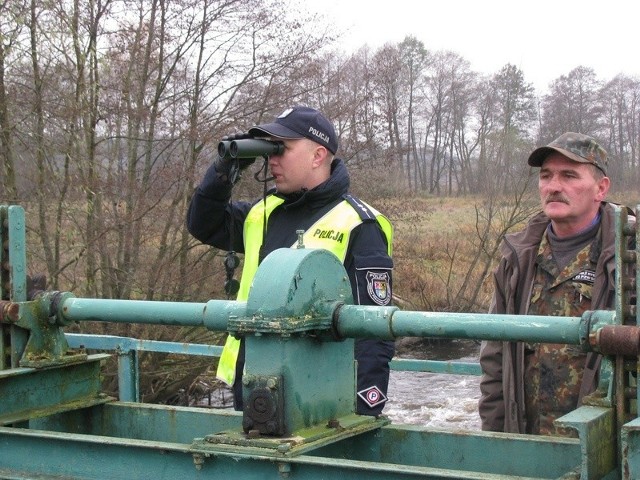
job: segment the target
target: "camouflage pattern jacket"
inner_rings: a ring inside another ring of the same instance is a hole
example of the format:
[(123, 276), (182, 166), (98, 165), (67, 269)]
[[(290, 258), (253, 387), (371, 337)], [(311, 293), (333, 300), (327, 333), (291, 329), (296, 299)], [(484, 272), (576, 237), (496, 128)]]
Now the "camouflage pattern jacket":
[[(481, 393), (479, 409), (483, 430), (525, 433), (525, 406), (523, 373), (524, 369), (524, 343), (487, 341), (482, 344), (480, 359), (483, 374), (480, 385)], [(501, 247), (502, 259), (494, 273), (495, 289), (489, 313), (508, 314), (528, 314), (536, 268), (535, 263), (540, 243), (550, 220), (542, 211), (531, 219), (523, 231), (507, 235)], [(614, 224), (615, 220), (613, 205), (604, 201), (600, 207), (601, 219), (602, 245), (592, 250), (596, 266), (591, 309), (612, 309), (614, 304), (615, 234)], [(596, 388), (596, 374), (585, 369), (581, 393), (590, 393)], [(599, 362), (594, 362), (593, 354), (588, 354), (587, 365), (599, 368)]]

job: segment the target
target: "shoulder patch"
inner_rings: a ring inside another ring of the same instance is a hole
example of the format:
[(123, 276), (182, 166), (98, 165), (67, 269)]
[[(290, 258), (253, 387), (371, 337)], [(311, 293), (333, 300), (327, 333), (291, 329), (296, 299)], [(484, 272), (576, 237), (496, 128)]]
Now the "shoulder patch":
[(368, 207), (368, 206), (356, 198), (349, 194), (344, 194), (343, 197), (354, 209), (359, 215), (362, 221), (375, 220), (375, 215)]
[(390, 279), (390, 275), (388, 271), (367, 271), (365, 276), (367, 285), (367, 291), (372, 301), (377, 304), (382, 306), (389, 305), (391, 298)]

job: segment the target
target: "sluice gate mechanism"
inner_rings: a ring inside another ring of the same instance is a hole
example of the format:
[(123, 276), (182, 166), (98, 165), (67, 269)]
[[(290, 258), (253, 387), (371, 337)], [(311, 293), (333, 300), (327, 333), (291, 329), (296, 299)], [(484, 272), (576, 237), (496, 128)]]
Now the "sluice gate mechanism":
[[(401, 311), (396, 307), (353, 306), (348, 276), (339, 261), (327, 251), (300, 248), (276, 250), (260, 264), (247, 302), (214, 300), (204, 303), (164, 302), (76, 298), (71, 292), (29, 290), (27, 283), (25, 216), (20, 206), (2, 206), (0, 214), (0, 478), (15, 479), (343, 479), (640, 479), (640, 421), (637, 414), (638, 385), (636, 381), (640, 348), (640, 317), (632, 298), (638, 295), (638, 278), (639, 254), (624, 247), (630, 237), (639, 238), (637, 226), (629, 221), (625, 211), (617, 211), (617, 268), (616, 291), (616, 311), (588, 311), (581, 317), (554, 317)], [(384, 417), (356, 416), (354, 342), (357, 337), (392, 339), (405, 336), (563, 343), (604, 354), (598, 389), (579, 408), (558, 420), (562, 426), (576, 430), (577, 438), (548, 437), (394, 425)], [(197, 326), (246, 338), (246, 373), (243, 379), (245, 410), (240, 412), (139, 403), (112, 398), (101, 392), (101, 365), (108, 356), (70, 347), (63, 329), (72, 323), (88, 321)]]

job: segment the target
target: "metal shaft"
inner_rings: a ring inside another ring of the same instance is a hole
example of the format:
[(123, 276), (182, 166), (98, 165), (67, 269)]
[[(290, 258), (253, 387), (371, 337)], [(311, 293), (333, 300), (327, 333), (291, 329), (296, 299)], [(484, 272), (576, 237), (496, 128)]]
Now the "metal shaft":
[(116, 323), (130, 323), (187, 326), (202, 326), (215, 331), (226, 331), (229, 317), (245, 315), (246, 303), (220, 300), (212, 300), (206, 303), (167, 302), (131, 300), (97, 299), (85, 299), (72, 297), (64, 300), (59, 311), (65, 322), (98, 321)]
[(337, 322), (337, 330), (340, 335), (346, 337), (371, 337), (391, 339), (404, 336), (513, 341), (524, 340), (533, 342), (579, 344), (583, 343), (580, 333), (581, 317), (548, 317), (525, 315), (500, 315), (482, 314), (402, 311), (389, 307), (385, 308), (353, 305), (344, 305), (339, 312)]
[[(590, 338), (591, 329), (596, 325), (602, 326), (614, 324), (615, 311), (587, 312), (581, 317), (517, 315), (499, 315), (475, 313), (464, 313), (401, 311), (394, 307), (385, 307), (354, 305), (343, 305), (334, 312), (334, 329), (340, 337), (392, 339), (403, 337), (422, 337), (508, 341), (521, 341), (583, 345), (588, 349), (598, 346), (599, 337)], [(185, 326), (201, 326), (213, 331), (228, 331), (231, 319), (246, 318), (245, 333), (251, 334), (254, 315), (248, 312), (246, 302), (215, 300), (204, 303), (170, 302), (99, 299), (85, 299), (70, 297), (63, 300), (58, 308), (59, 324), (86, 321), (97, 321), (117, 323), (134, 323)], [(622, 332), (613, 337), (607, 332), (606, 339), (615, 346), (608, 345), (607, 351), (616, 351), (621, 348), (617, 339), (621, 334), (624, 339), (629, 336), (628, 332)], [(639, 341), (634, 342), (632, 351), (640, 350)], [(283, 319), (274, 319), (276, 323)]]

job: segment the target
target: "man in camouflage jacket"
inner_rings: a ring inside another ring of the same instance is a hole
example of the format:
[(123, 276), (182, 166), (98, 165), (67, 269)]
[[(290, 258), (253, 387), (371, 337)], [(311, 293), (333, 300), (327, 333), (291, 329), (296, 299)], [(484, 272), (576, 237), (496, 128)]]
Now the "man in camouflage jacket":
[[(540, 167), (539, 190), (543, 211), (531, 219), (523, 231), (506, 236), (501, 248), (502, 259), (494, 274), (495, 289), (490, 312), (504, 314), (579, 316), (586, 310), (610, 309), (614, 308), (614, 209), (612, 204), (604, 201), (610, 185), (606, 172), (607, 154), (594, 139), (578, 133), (565, 133), (548, 145), (534, 150), (528, 160), (529, 166)], [(583, 396), (595, 390), (600, 359), (595, 353), (583, 354), (577, 346), (558, 344), (538, 344), (488, 341), (482, 344), (480, 362), (483, 371), (479, 409), (483, 430), (539, 434), (573, 435), (554, 426), (554, 420), (576, 408)]]

